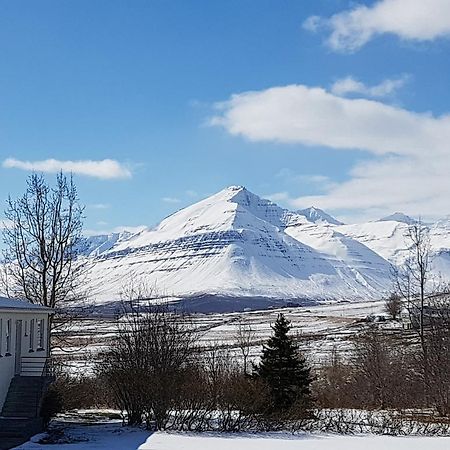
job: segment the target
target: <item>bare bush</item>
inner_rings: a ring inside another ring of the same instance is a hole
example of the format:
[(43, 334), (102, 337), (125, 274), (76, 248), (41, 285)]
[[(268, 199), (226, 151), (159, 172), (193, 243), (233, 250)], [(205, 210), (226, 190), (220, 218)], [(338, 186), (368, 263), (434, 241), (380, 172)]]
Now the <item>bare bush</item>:
[(313, 386), (315, 396), (319, 405), (324, 408), (350, 408), (355, 406), (355, 397), (353, 391), (354, 370), (351, 365), (342, 361), (336, 348), (334, 348), (331, 355), (330, 363), (319, 370), (318, 375)]
[(386, 407), (393, 381), (392, 362), (392, 351), (385, 338), (378, 331), (372, 330), (363, 335), (356, 341), (355, 348), (354, 364), (355, 368), (355, 380), (357, 385), (361, 385), (359, 389), (365, 391), (366, 395), (366, 400), (365, 402), (367, 407), (384, 408)]
[(421, 372), (423, 379), (428, 399), (433, 407), (435, 407), (440, 414), (446, 416), (450, 415), (450, 297), (447, 293), (429, 299), (426, 315), (427, 323), (425, 328), (423, 342), (426, 352), (419, 354)]
[(396, 339), (376, 329), (371, 329), (359, 337), (355, 342), (353, 356), (350, 360), (342, 361), (335, 349), (329, 365), (321, 369), (314, 389), (320, 405), (325, 408), (347, 408), (366, 409), (370, 410), (384, 408), (412, 408), (419, 407), (424, 405), (423, 383), (417, 361), (417, 345), (408, 344), (401, 336)]
[(112, 387), (117, 406), (126, 411), (128, 424), (139, 424), (144, 416), (149, 427), (152, 422), (158, 430), (166, 428), (172, 412), (176, 407), (176, 399), (180, 396), (195, 360), (196, 331), (184, 321), (183, 317), (171, 312), (165, 307), (153, 307), (149, 304), (137, 300), (127, 305), (127, 313), (119, 324), (115, 341), (108, 352), (104, 354), (98, 371)]

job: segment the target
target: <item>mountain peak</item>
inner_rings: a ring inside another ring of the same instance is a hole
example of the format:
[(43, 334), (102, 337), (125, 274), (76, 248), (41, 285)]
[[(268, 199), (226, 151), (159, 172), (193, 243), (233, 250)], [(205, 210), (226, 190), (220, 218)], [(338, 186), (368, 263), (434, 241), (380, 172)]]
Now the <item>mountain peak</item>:
[(244, 187), (246, 186), (238, 185), (231, 185), (224, 189), (231, 192), (241, 191), (244, 190), (248, 190)]
[(206, 200), (210, 199), (214, 201), (219, 200), (225, 200), (229, 202), (235, 203), (245, 207), (260, 206), (266, 207), (267, 205), (281, 209), (281, 208), (271, 201), (260, 197), (247, 189), (246, 187), (238, 185), (232, 185), (215, 194), (207, 199)]
[(211, 199), (215, 200), (213, 201), (220, 200), (232, 200), (237, 196), (240, 194), (244, 195), (248, 193), (252, 195), (255, 195), (251, 193), (243, 186), (239, 185), (231, 185), (214, 194), (207, 198), (206, 200)]
[(382, 218), (378, 220), (378, 222), (389, 221), (394, 221), (404, 223), (409, 225), (415, 222), (415, 220), (409, 216), (408, 216), (403, 213), (399, 212), (396, 212), (392, 214)]
[(311, 207), (297, 211), (297, 213), (307, 218), (308, 221), (316, 223), (319, 222), (323, 222), (334, 225), (343, 225), (343, 223), (339, 221), (324, 211), (318, 208), (311, 206)]

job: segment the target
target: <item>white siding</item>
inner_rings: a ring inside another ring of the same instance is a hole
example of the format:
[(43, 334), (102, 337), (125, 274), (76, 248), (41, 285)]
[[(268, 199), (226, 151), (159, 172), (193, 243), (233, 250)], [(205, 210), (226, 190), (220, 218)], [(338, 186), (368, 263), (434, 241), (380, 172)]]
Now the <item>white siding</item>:
[[(48, 313), (44, 312), (30, 311), (5, 311), (0, 310), (0, 407), (0, 412), (7, 394), (10, 382), (15, 374), (16, 347), (16, 324), (18, 320), (22, 320), (22, 344), (20, 350), (20, 358), (34, 356), (49, 356), (49, 350), (47, 347), (48, 317)], [(32, 336), (30, 325), (34, 321), (34, 335)], [(8, 338), (8, 322), (10, 325), (10, 332)], [(9, 353), (7, 353), (7, 347), (9, 341)], [(41, 328), (43, 334), (41, 335)]]

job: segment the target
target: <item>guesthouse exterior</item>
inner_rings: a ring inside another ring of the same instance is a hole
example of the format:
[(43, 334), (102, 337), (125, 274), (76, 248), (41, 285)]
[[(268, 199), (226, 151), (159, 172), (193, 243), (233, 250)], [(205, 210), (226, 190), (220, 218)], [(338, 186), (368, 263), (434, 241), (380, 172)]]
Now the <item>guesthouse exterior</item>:
[(51, 309), (21, 300), (0, 297), (0, 411), (2, 411), (13, 378), (24, 377), (42, 377), (46, 375), (45, 370), (50, 353), (49, 338), (49, 319), (53, 312)]

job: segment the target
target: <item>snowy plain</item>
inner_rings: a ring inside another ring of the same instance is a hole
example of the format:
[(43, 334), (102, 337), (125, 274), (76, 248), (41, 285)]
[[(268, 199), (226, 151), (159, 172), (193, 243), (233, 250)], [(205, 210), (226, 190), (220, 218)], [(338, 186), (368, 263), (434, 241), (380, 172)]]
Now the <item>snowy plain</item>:
[(178, 434), (156, 433), (149, 438), (145, 444), (140, 446), (138, 450), (192, 450), (203, 449), (226, 450), (295, 450), (299, 449), (306, 450), (357, 450), (361, 449), (368, 450), (394, 449), (399, 450), (442, 450), (450, 448), (450, 438), (432, 438), (400, 437), (365, 435), (357, 436), (320, 435), (308, 434), (301, 434), (295, 435), (284, 433), (231, 434)]
[[(365, 302), (345, 302), (303, 307), (287, 308), (219, 314), (195, 314), (189, 317), (189, 321), (199, 330), (201, 343), (206, 347), (212, 344), (220, 344), (239, 355), (236, 340), (237, 324), (242, 321), (250, 326), (254, 333), (250, 355), (252, 360), (258, 358), (262, 345), (271, 334), (271, 326), (282, 311), (292, 323), (292, 333), (297, 336), (301, 350), (305, 352), (312, 364), (322, 364), (328, 362), (334, 349), (338, 349), (344, 353), (350, 350), (353, 337), (368, 325), (360, 321), (369, 316), (384, 315), (384, 301), (367, 301)], [(107, 348), (116, 334), (117, 326), (114, 318), (92, 318), (81, 321), (78, 326), (71, 327), (70, 334), (65, 340), (70, 356), (70, 361), (64, 361), (74, 374), (85, 374), (91, 373), (96, 361), (98, 353)], [(402, 325), (390, 321), (382, 325), (392, 332)], [(66, 352), (57, 354), (61, 359), (66, 358)]]
[(117, 423), (113, 424), (91, 425), (73, 425), (67, 433), (74, 439), (71, 443), (49, 444), (39, 444), (37, 436), (31, 441), (15, 448), (18, 450), (44, 450), (48, 449), (67, 450), (198, 450), (202, 449), (227, 450), (357, 450), (381, 450), (385, 449), (406, 450), (447, 450), (450, 446), (450, 437), (403, 437), (368, 435), (347, 436), (327, 434), (310, 434), (302, 433), (298, 434), (282, 433), (237, 433), (233, 434), (225, 433), (169, 433), (163, 432), (151, 433), (147, 431), (122, 426)]

